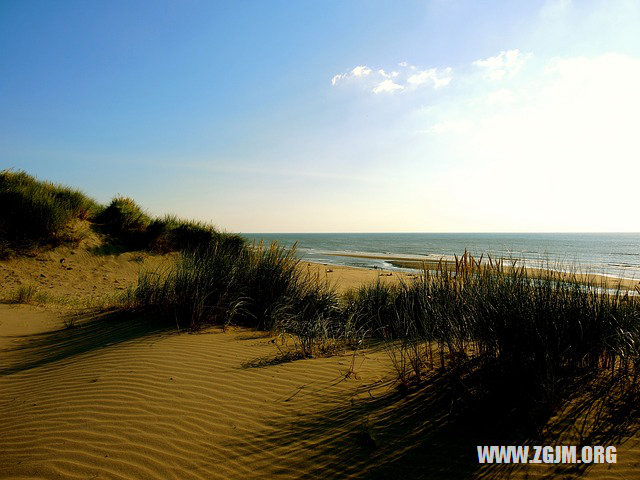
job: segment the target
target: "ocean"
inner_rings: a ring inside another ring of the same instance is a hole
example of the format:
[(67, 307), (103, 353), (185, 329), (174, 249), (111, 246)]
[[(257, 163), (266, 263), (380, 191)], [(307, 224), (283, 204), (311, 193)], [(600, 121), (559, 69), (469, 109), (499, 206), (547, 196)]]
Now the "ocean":
[(370, 268), (376, 267), (391, 270), (403, 270), (382, 259), (359, 258), (348, 255), (367, 254), (386, 256), (403, 256), (430, 259), (450, 259), (467, 251), (475, 256), (523, 260), (528, 267), (547, 266), (555, 269), (568, 270), (574, 269), (581, 273), (594, 273), (634, 279), (640, 279), (640, 233), (261, 233), (243, 234), (250, 242), (264, 240), (267, 244), (277, 240), (282, 246), (291, 247), (297, 242), (297, 255), (303, 260), (329, 264)]

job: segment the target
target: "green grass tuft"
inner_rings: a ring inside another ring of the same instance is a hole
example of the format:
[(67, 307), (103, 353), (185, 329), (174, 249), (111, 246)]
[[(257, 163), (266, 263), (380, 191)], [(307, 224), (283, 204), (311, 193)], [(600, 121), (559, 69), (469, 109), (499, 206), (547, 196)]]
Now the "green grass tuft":
[(171, 271), (160, 274), (155, 272), (143, 274), (140, 278), (137, 288), (132, 292), (133, 304), (139, 308), (155, 310), (169, 320), (177, 322), (179, 327), (196, 328), (206, 324), (224, 324), (233, 323), (264, 329), (283, 329), (291, 325), (292, 318), (296, 319), (295, 328), (301, 328), (306, 322), (312, 330), (322, 323), (321, 318), (331, 318), (337, 310), (337, 296), (333, 291), (300, 270), (293, 250), (284, 249), (276, 244), (266, 247), (261, 244), (238, 250), (234, 242), (220, 241), (203, 248), (184, 251)]
[(443, 266), (434, 273), (427, 271), (419, 278), (409, 283), (390, 286), (379, 283), (364, 287), (348, 294), (345, 308), (355, 320), (354, 324), (367, 327), (371, 335), (386, 339), (403, 351), (395, 353), (400, 376), (419, 378), (425, 371), (439, 369), (450, 372), (480, 372), (484, 387), (489, 391), (504, 388), (542, 404), (553, 405), (573, 385), (582, 378), (608, 372), (614, 378), (634, 378), (628, 385), (635, 385), (640, 369), (640, 298), (621, 291), (609, 291), (598, 285), (583, 285), (569, 275), (549, 271), (543, 276), (532, 277), (525, 268), (507, 268), (499, 262), (481, 263), (467, 254), (457, 260), (454, 269)]
[(111, 243), (95, 250), (110, 251), (115, 245), (116, 249), (147, 249), (163, 253), (186, 249), (194, 249), (215, 243), (224, 244), (225, 248), (234, 249), (239, 252), (244, 246), (245, 241), (241, 236), (218, 231), (212, 226), (202, 222), (182, 220), (172, 215), (153, 220), (132, 198), (116, 196), (105, 208), (78, 190), (40, 180), (22, 171), (2, 170), (0, 176), (0, 258), (8, 257), (15, 251), (29, 250), (40, 245), (54, 246), (64, 243), (79, 243), (88, 230), (89, 225), (75, 223), (81, 220), (92, 222), (91, 228), (97, 227), (109, 235)]
[(28, 304), (32, 302), (35, 298), (37, 293), (37, 287), (33, 285), (24, 285), (26, 286), (21, 286), (17, 289), (14, 300), (14, 303), (23, 304)]
[(97, 217), (96, 221), (102, 225), (108, 233), (114, 235), (117, 239), (126, 244), (141, 248), (144, 246), (145, 234), (148, 227), (151, 222), (150, 218), (134, 200), (128, 197), (120, 196), (116, 196), (111, 202)]
[(47, 244), (57, 244), (67, 239), (70, 232), (70, 224), (75, 220), (84, 220), (93, 218), (102, 208), (97, 203), (80, 191), (48, 182), (40, 181), (22, 171), (15, 172), (3, 169), (0, 174), (0, 236), (3, 250), (12, 245)]
[(47, 293), (39, 291), (37, 286), (32, 284), (19, 286), (11, 298), (3, 300), (9, 303), (22, 304), (42, 304), (46, 303), (51, 299)]

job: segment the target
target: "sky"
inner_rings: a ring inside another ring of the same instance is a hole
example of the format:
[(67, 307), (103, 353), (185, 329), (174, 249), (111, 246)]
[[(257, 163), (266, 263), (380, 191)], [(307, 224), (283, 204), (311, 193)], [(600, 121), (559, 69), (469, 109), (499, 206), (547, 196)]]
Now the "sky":
[(226, 230), (240, 232), (640, 232), (638, 201), (640, 170), (640, 1), (610, 0), (482, 1), (345, 1), (112, 1), (108, 2), (4, 0), (0, 4), (0, 168), (22, 169), (40, 178), (75, 186), (105, 203), (117, 194), (131, 196), (153, 215), (168, 214), (208, 221)]

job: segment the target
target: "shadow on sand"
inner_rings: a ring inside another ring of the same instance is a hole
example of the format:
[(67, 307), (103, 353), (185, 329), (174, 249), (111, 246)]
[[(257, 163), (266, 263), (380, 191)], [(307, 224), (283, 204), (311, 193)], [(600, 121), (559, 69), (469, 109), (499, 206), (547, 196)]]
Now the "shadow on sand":
[[(294, 421), (287, 415), (271, 422), (245, 440), (233, 439), (228, 451), (240, 455), (261, 457), (267, 449), (284, 473), (304, 465), (299, 478), (435, 479), (480, 478), (489, 480), (507, 478), (515, 474), (526, 478), (527, 465), (507, 464), (480, 465), (477, 458), (476, 445), (618, 445), (628, 436), (638, 431), (639, 402), (636, 397), (622, 397), (615, 383), (588, 382), (565, 397), (564, 408), (553, 418), (549, 412), (539, 412), (534, 416), (511, 398), (500, 395), (479, 394), (472, 376), (466, 378), (464, 385), (456, 376), (435, 373), (427, 380), (402, 392), (389, 383), (387, 388), (360, 386), (351, 398), (339, 397), (327, 401), (334, 393), (318, 392), (318, 410), (313, 414), (299, 417)], [(175, 329), (147, 318), (121, 313), (86, 314), (75, 320), (73, 328), (63, 328), (49, 332), (18, 337), (18, 344), (0, 353), (10, 361), (0, 363), (0, 375), (7, 375), (143, 337), (173, 334)], [(537, 478), (576, 478), (585, 473), (589, 465), (535, 465)], [(283, 401), (295, 409), (295, 397), (291, 396)], [(268, 362), (264, 364), (244, 366), (270, 368)]]
[(163, 325), (155, 319), (142, 317), (130, 313), (116, 312), (106, 312), (100, 313), (90, 312), (66, 316), (64, 322), (67, 327), (45, 332), (14, 337), (15, 345), (0, 351), (0, 375), (7, 375), (73, 357), (77, 355), (97, 350), (109, 346), (150, 335), (170, 334), (174, 327)]
[(436, 374), (427, 381), (403, 394), (391, 385), (379, 396), (361, 395), (338, 407), (322, 410), (313, 415), (301, 417), (294, 423), (273, 423), (263, 432), (257, 432), (250, 444), (232, 445), (231, 451), (238, 451), (245, 455), (270, 449), (274, 457), (283, 459), (282, 472), (308, 464), (314, 467), (301, 473), (300, 478), (435, 479), (481, 478), (491, 480), (513, 477), (528, 478), (527, 469), (533, 466), (537, 478), (578, 478), (584, 474), (590, 465), (554, 465), (478, 464), (477, 445), (619, 445), (624, 438), (637, 432), (638, 403), (634, 400), (623, 401), (612, 386), (603, 384), (576, 392), (575, 398), (567, 399), (567, 407), (557, 416), (539, 415), (534, 420), (513, 405), (513, 399), (469, 397), (467, 387), (448, 375)]

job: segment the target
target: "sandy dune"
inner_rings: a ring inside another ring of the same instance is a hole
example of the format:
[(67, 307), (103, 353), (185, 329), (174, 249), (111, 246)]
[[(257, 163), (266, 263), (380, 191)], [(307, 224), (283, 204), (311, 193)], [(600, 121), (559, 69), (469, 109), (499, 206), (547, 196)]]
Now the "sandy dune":
[[(276, 474), (284, 478), (299, 478), (309, 473), (342, 469), (343, 449), (329, 449), (331, 442), (341, 443), (357, 425), (327, 420), (327, 431), (307, 432), (301, 420), (319, 418), (324, 423), (323, 412), (346, 410), (389, 374), (383, 353), (371, 354), (358, 370), (359, 379), (345, 377), (352, 359), (344, 356), (267, 365), (278, 352), (270, 340), (257, 332), (212, 330), (201, 334), (178, 334), (156, 331), (144, 323), (118, 322), (108, 318), (84, 323), (70, 330), (62, 330), (57, 314), (31, 307), (1, 307), (2, 347), (0, 389), (0, 477), (59, 478), (268, 478)], [(320, 440), (324, 445), (320, 451), (315, 446)], [(357, 435), (349, 442), (357, 447)]]
[(105, 253), (97, 253), (85, 248), (76, 248), (60, 247), (55, 249), (38, 253), (32, 257), (18, 257), (10, 260), (0, 261), (0, 284), (2, 288), (0, 299), (7, 299), (22, 286), (34, 285), (39, 293), (46, 295), (48, 301), (60, 304), (69, 304), (76, 306), (108, 297), (124, 290), (135, 283), (141, 270), (161, 270), (167, 267), (173, 255), (151, 255), (141, 252)]
[[(263, 334), (246, 330), (211, 330), (195, 334), (161, 330), (144, 320), (112, 318), (108, 315), (78, 320), (75, 328), (65, 329), (62, 320), (68, 314), (30, 306), (2, 306), (0, 313), (0, 478), (210, 479), (219, 478), (501, 478), (510, 473), (516, 478), (546, 477), (556, 471), (553, 465), (528, 470), (493, 466), (478, 467), (474, 455), (476, 442), (489, 443), (494, 433), (484, 428), (470, 427), (466, 418), (451, 422), (454, 409), (436, 380), (432, 385), (402, 397), (389, 381), (394, 373), (384, 350), (279, 363), (277, 346)], [(640, 439), (636, 435), (624, 441), (618, 465), (591, 467), (585, 476), (597, 478), (633, 478), (640, 469)], [(582, 471), (564, 470), (567, 479)], [(354, 358), (355, 375), (348, 375)]]
[[(136, 283), (140, 271), (162, 271), (168, 268), (176, 254), (154, 255), (143, 252), (94, 252), (86, 248), (59, 247), (55, 249), (38, 253), (32, 257), (18, 257), (10, 260), (0, 261), (0, 300), (10, 300), (20, 287), (32, 285), (42, 294), (46, 295), (48, 303), (67, 304), (73, 306), (95, 303), (121, 292)], [(300, 268), (336, 287), (341, 292), (368, 282), (394, 282), (400, 278), (407, 279), (407, 274), (359, 268), (325, 265), (314, 263), (301, 262)]]
[[(610, 441), (619, 446), (619, 464), (582, 468), (547, 465), (529, 468), (500, 465), (478, 466), (475, 445), (494, 444), (497, 438), (517, 445), (527, 440), (513, 433), (505, 437), (510, 428), (499, 418), (462, 411), (450, 384), (435, 376), (429, 383), (404, 395), (394, 386), (395, 370), (383, 345), (353, 354), (349, 352), (331, 357), (288, 361), (274, 339), (260, 332), (238, 329), (226, 331), (214, 328), (196, 334), (161, 328), (150, 319), (121, 317), (74, 308), (93, 296), (111, 295), (135, 283), (140, 268), (161, 268), (167, 258), (131, 253), (97, 256), (87, 251), (55, 250), (36, 257), (0, 262), (1, 295), (9, 298), (20, 285), (35, 283), (54, 298), (71, 298), (71, 303), (56, 301), (41, 306), (0, 304), (0, 478), (142, 479), (283, 478), (552, 478), (560, 473), (565, 478), (638, 478), (640, 474), (640, 435), (635, 428)], [(394, 282), (403, 275), (379, 276), (379, 271), (301, 264), (343, 290), (374, 280)], [(563, 433), (551, 437), (555, 443), (576, 443), (576, 428), (562, 414), (550, 422), (550, 431), (558, 427)]]

